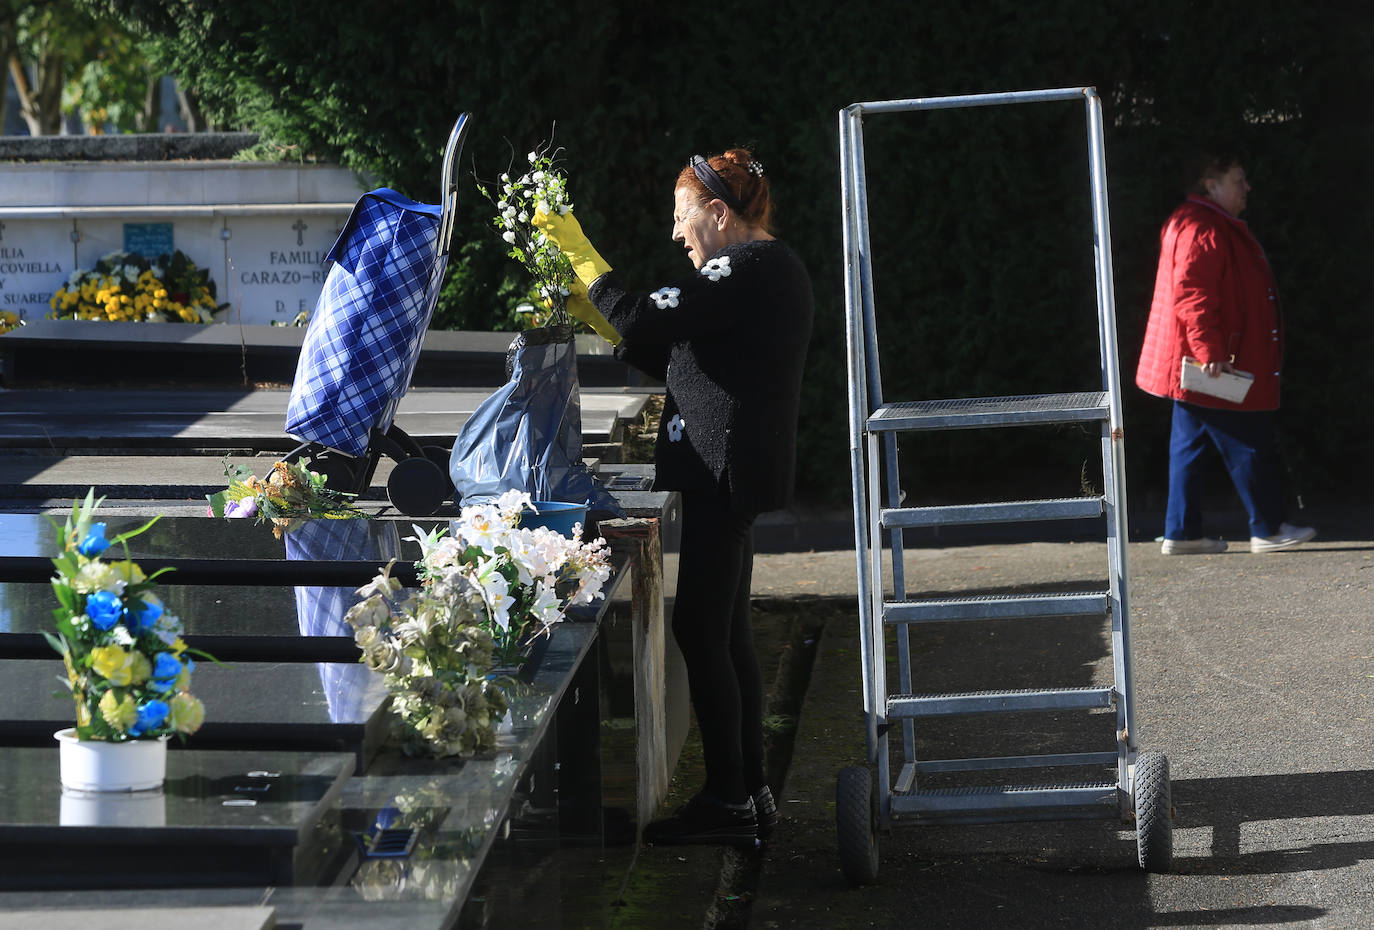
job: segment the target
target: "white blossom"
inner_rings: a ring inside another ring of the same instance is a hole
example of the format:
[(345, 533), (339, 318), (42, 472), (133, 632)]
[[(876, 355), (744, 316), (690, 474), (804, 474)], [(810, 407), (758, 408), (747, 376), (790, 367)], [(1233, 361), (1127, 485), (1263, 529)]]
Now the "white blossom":
[(713, 282), (718, 282), (722, 277), (727, 277), (731, 274), (730, 259), (728, 255), (708, 260), (700, 269), (700, 273)]
[(673, 287), (664, 287), (650, 294), (650, 298), (654, 300), (659, 309), (665, 309), (676, 308), (679, 304), (680, 289)]

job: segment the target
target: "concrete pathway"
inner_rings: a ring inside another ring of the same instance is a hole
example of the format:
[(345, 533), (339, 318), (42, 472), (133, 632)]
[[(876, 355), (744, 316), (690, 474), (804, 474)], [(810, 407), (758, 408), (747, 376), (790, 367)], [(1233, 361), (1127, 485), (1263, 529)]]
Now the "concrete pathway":
[[(791, 766), (780, 799), (784, 823), (762, 857), (762, 876), (749, 919), (750, 928), (916, 927), (1137, 928), (1297, 926), (1349, 930), (1374, 926), (1374, 727), (1374, 629), (1370, 608), (1374, 574), (1374, 512), (1329, 514), (1335, 537), (1289, 552), (1255, 557), (1246, 551), (1166, 559), (1152, 542), (1131, 543), (1138, 726), (1141, 748), (1164, 751), (1171, 762), (1176, 824), (1173, 874), (1147, 875), (1137, 870), (1134, 834), (1109, 821), (955, 827), (898, 827), (883, 838), (878, 883), (852, 889), (839, 872), (834, 829), (835, 776), (841, 767), (865, 761), (856, 611), (826, 625), (804, 703)], [(949, 631), (919, 653), (936, 678), (978, 677), (990, 665), (1049, 684), (1111, 681), (1107, 643), (1101, 632), (1066, 629), (1061, 619), (1035, 633), (1000, 628), (979, 638)], [(1079, 543), (1027, 543), (921, 549), (908, 554), (909, 585), (932, 590), (1014, 589), (1058, 579), (1101, 577), (1106, 547)], [(759, 556), (754, 591), (769, 598), (852, 601), (856, 588), (853, 552), (812, 552)]]

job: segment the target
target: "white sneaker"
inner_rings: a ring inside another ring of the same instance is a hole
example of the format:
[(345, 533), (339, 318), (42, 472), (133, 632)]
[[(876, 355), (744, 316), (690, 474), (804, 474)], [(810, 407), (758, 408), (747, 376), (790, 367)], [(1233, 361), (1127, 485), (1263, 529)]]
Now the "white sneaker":
[(1315, 528), (1295, 526), (1288, 523), (1282, 523), (1278, 534), (1268, 537), (1251, 537), (1250, 543), (1251, 553), (1266, 553), (1290, 549), (1310, 540), (1317, 534)]
[(1166, 538), (1162, 541), (1161, 552), (1165, 555), (1204, 554), (1219, 553), (1227, 550), (1226, 540), (1205, 538), (1176, 540)]

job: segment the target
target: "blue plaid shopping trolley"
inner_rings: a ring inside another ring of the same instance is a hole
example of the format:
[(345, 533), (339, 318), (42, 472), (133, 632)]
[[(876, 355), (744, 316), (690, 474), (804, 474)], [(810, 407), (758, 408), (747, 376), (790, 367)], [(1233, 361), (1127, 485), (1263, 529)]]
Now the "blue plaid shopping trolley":
[(423, 516), (434, 513), (453, 493), (448, 474), (448, 449), (421, 446), (392, 422), (401, 398), (407, 392), (435, 306), (449, 254), (457, 195), (456, 170), (471, 114), (464, 113), (456, 120), (445, 150), (441, 179), (442, 205), (420, 204), (384, 187), (361, 196), (327, 258), (332, 264), (303, 343), (286, 418), (285, 432), (303, 442), (287, 456), (325, 475), (330, 488), (360, 495), (369, 488), (381, 454), (397, 462), (387, 481), (388, 498), (406, 515)]

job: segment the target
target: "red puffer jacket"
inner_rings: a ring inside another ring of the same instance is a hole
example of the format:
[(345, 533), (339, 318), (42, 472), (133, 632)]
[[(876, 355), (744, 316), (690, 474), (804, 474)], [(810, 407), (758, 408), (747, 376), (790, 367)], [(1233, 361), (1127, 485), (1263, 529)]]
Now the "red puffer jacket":
[[(1149, 393), (1207, 407), (1243, 410), (1273, 410), (1278, 408), (1282, 337), (1276, 285), (1264, 252), (1245, 224), (1205, 197), (1192, 195), (1172, 213), (1161, 233), (1161, 249), (1152, 304), (1136, 376), (1137, 386)], [(1239, 404), (1180, 388), (1181, 359), (1186, 355), (1203, 362), (1232, 360), (1235, 368), (1252, 373), (1255, 380), (1244, 401)]]

